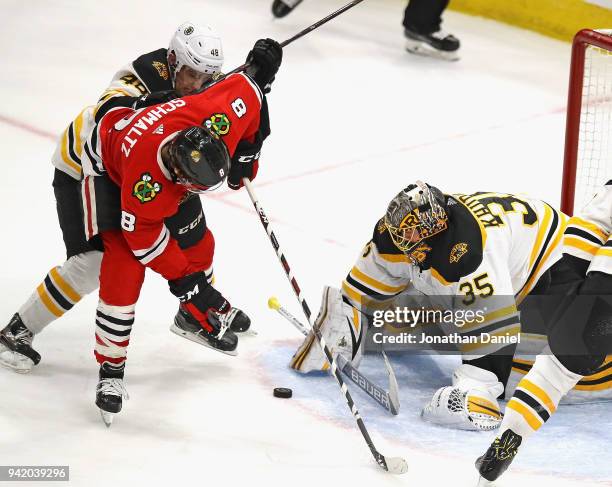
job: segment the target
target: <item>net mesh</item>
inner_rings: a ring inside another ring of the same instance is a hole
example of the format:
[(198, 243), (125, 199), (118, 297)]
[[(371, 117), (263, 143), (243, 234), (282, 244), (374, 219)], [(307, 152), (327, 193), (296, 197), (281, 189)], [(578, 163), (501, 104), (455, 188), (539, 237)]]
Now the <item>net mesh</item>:
[[(612, 178), (612, 48), (608, 50), (590, 45), (586, 47), (579, 134), (578, 155), (576, 177), (576, 189), (574, 207), (575, 212), (581, 210), (596, 192), (600, 186)], [(599, 31), (610, 36), (612, 42), (612, 30)]]

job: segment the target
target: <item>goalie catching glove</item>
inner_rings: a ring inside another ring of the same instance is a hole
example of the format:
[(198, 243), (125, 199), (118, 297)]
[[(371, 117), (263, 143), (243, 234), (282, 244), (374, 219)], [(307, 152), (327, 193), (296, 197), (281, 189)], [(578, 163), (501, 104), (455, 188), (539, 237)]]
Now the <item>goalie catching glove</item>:
[(496, 398), (504, 391), (503, 386), (493, 373), (468, 364), (462, 364), (453, 374), (453, 385), (441, 388), (436, 391), (430, 403), (426, 405), (421, 414), (424, 420), (439, 425), (462, 430), (490, 431), (498, 427), (501, 423), (503, 416)]
[[(358, 367), (362, 354), (362, 328), (360, 324), (360, 313), (343, 300), (341, 291), (325, 285), (319, 313), (314, 325), (320, 332), (332, 355), (342, 354), (354, 367)], [(291, 360), (290, 367), (298, 372), (305, 373), (313, 371), (327, 371), (330, 367), (316, 338), (314, 333), (311, 329)]]

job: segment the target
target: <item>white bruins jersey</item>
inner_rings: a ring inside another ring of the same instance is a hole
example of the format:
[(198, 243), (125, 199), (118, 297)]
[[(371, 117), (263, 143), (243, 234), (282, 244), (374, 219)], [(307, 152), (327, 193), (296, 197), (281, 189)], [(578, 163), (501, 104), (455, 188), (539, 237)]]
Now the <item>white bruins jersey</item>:
[(587, 204), (579, 214), (570, 218), (565, 234), (563, 252), (588, 262), (589, 266), (587, 272), (596, 271), (612, 274), (612, 181), (608, 181)]
[[(85, 107), (61, 134), (52, 158), (52, 163), (56, 168), (77, 180), (81, 180), (82, 175), (81, 158), (85, 149), (85, 142), (95, 125), (98, 112), (103, 113), (119, 102), (118, 97), (137, 97), (151, 92), (174, 89), (167, 63), (166, 56), (167, 49), (158, 49), (158, 50), (142, 55), (133, 62), (125, 66), (114, 75), (109, 85), (98, 100), (97, 104)], [(128, 106), (124, 101), (123, 106)]]
[[(474, 337), (475, 342), (460, 344), (459, 348), (466, 359), (481, 357), (503, 348), (504, 344), (478, 342), (483, 333), (493, 336), (518, 337), (521, 329), (517, 307), (526, 295), (530, 293), (540, 278), (562, 255), (562, 238), (568, 217), (543, 201), (506, 194), (482, 192), (468, 195), (460, 194), (447, 196), (448, 229), (423, 241), (411, 254), (420, 264), (415, 265), (394, 245), (382, 219), (378, 222), (372, 238), (343, 283), (343, 293), (353, 305), (364, 311), (376, 301), (386, 300), (400, 293), (415, 290), (428, 296), (446, 296), (445, 307), (460, 308), (478, 307), (486, 310), (483, 320), (452, 328), (463, 336)], [(485, 302), (489, 296), (497, 296), (492, 300)]]
[[(565, 233), (563, 243), (563, 253), (580, 259), (588, 263), (586, 273), (593, 271), (603, 272), (607, 274), (612, 274), (612, 181), (608, 181), (587, 204), (579, 214), (570, 218)], [(612, 356), (608, 356), (597, 372), (580, 380), (576, 386), (563, 398), (562, 403), (578, 403), (612, 398)], [(534, 358), (547, 344), (546, 336), (538, 334), (524, 334), (518, 347), (513, 362), (512, 371), (509, 381), (509, 386), (506, 391), (506, 397), (510, 397), (519, 380), (529, 371), (534, 362)]]

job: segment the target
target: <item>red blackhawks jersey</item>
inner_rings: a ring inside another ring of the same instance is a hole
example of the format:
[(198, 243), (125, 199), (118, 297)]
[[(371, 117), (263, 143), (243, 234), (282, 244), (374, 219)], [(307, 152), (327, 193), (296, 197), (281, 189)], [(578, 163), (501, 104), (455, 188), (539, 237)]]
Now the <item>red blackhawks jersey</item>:
[(255, 83), (246, 75), (239, 73), (230, 76), (199, 94), (138, 110), (120, 108), (109, 111), (94, 130), (86, 147), (88, 154), (82, 165), (86, 176), (83, 187), (86, 216), (87, 236), (91, 238), (98, 233), (95, 215), (91, 215), (95, 189), (94, 178), (106, 174), (121, 190), (121, 226), (125, 239), (139, 261), (170, 280), (192, 273), (186, 258), (164, 223), (166, 218), (176, 213), (179, 205), (188, 193), (185, 187), (173, 182), (170, 173), (161, 160), (161, 147), (185, 128), (196, 125), (206, 125), (220, 135), (232, 156), (240, 140), (252, 141), (259, 128), (262, 93)]

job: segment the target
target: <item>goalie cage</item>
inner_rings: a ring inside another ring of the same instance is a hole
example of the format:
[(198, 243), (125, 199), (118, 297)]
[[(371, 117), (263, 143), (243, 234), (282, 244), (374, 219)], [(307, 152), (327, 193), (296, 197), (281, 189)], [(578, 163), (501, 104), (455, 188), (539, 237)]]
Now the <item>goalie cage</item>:
[(612, 30), (591, 30), (585, 29), (577, 33), (573, 39), (568, 97), (561, 205), (562, 211), (570, 215), (581, 210), (601, 185), (612, 179)]

